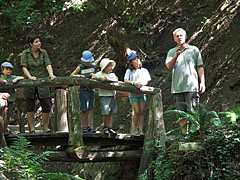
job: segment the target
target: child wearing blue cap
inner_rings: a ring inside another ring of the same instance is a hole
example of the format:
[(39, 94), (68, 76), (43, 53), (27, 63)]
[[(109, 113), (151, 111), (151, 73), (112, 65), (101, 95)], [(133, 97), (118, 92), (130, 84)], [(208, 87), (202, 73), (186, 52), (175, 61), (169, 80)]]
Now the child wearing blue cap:
[[(140, 88), (148, 83), (151, 79), (150, 75), (147, 69), (143, 68), (142, 67), (142, 63), (139, 57), (135, 52), (131, 52), (127, 57), (128, 67), (124, 77), (124, 82), (132, 85), (136, 87), (136, 88)], [(129, 93), (129, 99), (132, 106), (132, 115), (131, 130), (131, 134), (135, 136), (144, 135), (143, 129), (144, 121), (144, 115), (146, 99), (146, 95), (144, 94), (139, 94)]]
[[(3, 62), (1, 65), (2, 72), (1, 77), (1, 79), (6, 80), (9, 84), (10, 82), (14, 83), (18, 83), (16, 82), (25, 78), (21, 76), (17, 76), (13, 75), (12, 74), (13, 67), (11, 63), (7, 62)], [(5, 119), (4, 126), (4, 131), (6, 134), (6, 130), (9, 123), (10, 118), (12, 117), (13, 111), (13, 102), (15, 102), (15, 89), (1, 89), (1, 92), (6, 92), (10, 94), (10, 97), (7, 99), (8, 103), (7, 118)]]
[[(89, 132), (93, 132), (93, 113), (95, 100), (94, 93), (94, 89), (90, 87), (80, 86), (80, 90), (81, 108), (82, 132), (85, 133)], [(94, 59), (91, 52), (87, 50), (85, 51), (83, 51), (81, 59), (82, 62), (77, 67), (71, 74), (70, 76), (73, 77), (82, 77), (89, 78), (89, 80), (95, 71), (93, 62), (95, 60)]]

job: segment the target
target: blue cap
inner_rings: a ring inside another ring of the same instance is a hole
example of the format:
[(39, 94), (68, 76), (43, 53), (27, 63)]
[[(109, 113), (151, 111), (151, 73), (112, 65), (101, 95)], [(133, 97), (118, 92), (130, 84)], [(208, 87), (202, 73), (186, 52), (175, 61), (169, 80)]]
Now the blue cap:
[(135, 53), (134, 52), (130, 53), (127, 57), (127, 61), (129, 61), (135, 58), (136, 57), (140, 57)]
[(11, 63), (7, 62), (3, 62), (1, 65), (1, 67), (8, 67), (13, 69), (13, 67)]
[(82, 55), (81, 60), (85, 62), (93, 62), (94, 60), (94, 59), (91, 52), (87, 50), (85, 51), (83, 51)]

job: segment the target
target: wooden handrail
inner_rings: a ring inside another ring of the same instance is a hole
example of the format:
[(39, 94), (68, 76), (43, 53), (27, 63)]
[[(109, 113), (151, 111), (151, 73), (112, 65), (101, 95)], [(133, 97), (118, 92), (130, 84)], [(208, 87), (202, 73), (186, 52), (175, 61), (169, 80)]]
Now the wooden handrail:
[(75, 85), (86, 86), (94, 88), (100, 88), (104, 89), (121, 91), (128, 92), (144, 94), (149, 94), (153, 95), (161, 92), (161, 89), (154, 87), (147, 86), (143, 86), (143, 88), (139, 89), (135, 87), (132, 85), (127, 84), (121, 81), (115, 82), (114, 83), (104, 82), (97, 80), (79, 77), (55, 77), (57, 78), (51, 81), (49, 78), (39, 78), (35, 81), (27, 79), (22, 80), (20, 81), (15, 84), (10, 83), (6, 85), (2, 86), (0, 86), (0, 89), (15, 88), (31, 87), (35, 86), (39, 86), (60, 87), (66, 87)]

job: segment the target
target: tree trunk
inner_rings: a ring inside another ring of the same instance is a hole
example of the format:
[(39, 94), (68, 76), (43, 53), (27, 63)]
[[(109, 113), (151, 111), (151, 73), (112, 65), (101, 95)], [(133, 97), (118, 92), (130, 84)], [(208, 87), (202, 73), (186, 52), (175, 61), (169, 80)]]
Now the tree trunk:
[(54, 130), (57, 131), (68, 131), (67, 113), (67, 94), (65, 89), (58, 89), (56, 90), (55, 107), (55, 113)]

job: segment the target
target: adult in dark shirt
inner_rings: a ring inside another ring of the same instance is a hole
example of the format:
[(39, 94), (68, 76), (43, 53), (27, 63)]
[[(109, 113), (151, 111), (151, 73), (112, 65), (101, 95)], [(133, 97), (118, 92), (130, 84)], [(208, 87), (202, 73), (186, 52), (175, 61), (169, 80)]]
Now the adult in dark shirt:
[[(48, 56), (47, 51), (41, 48), (41, 42), (39, 36), (33, 35), (29, 35), (28, 40), (29, 48), (23, 51), (21, 57), (21, 65), (25, 78), (27, 78), (33, 80), (37, 80), (37, 78), (42, 78), (49, 77), (52, 81), (56, 78), (53, 73), (51, 62)], [(29, 130), (32, 134), (33, 133), (35, 132), (35, 128), (34, 124), (35, 122), (34, 117), (35, 101), (36, 97), (39, 99), (42, 110), (42, 112), (43, 132), (47, 132), (49, 131), (48, 127), (49, 121), (49, 115), (51, 108), (50, 90), (49, 87), (45, 86), (43, 87), (33, 87), (25, 88), (26, 104), (28, 124), (29, 124)]]

